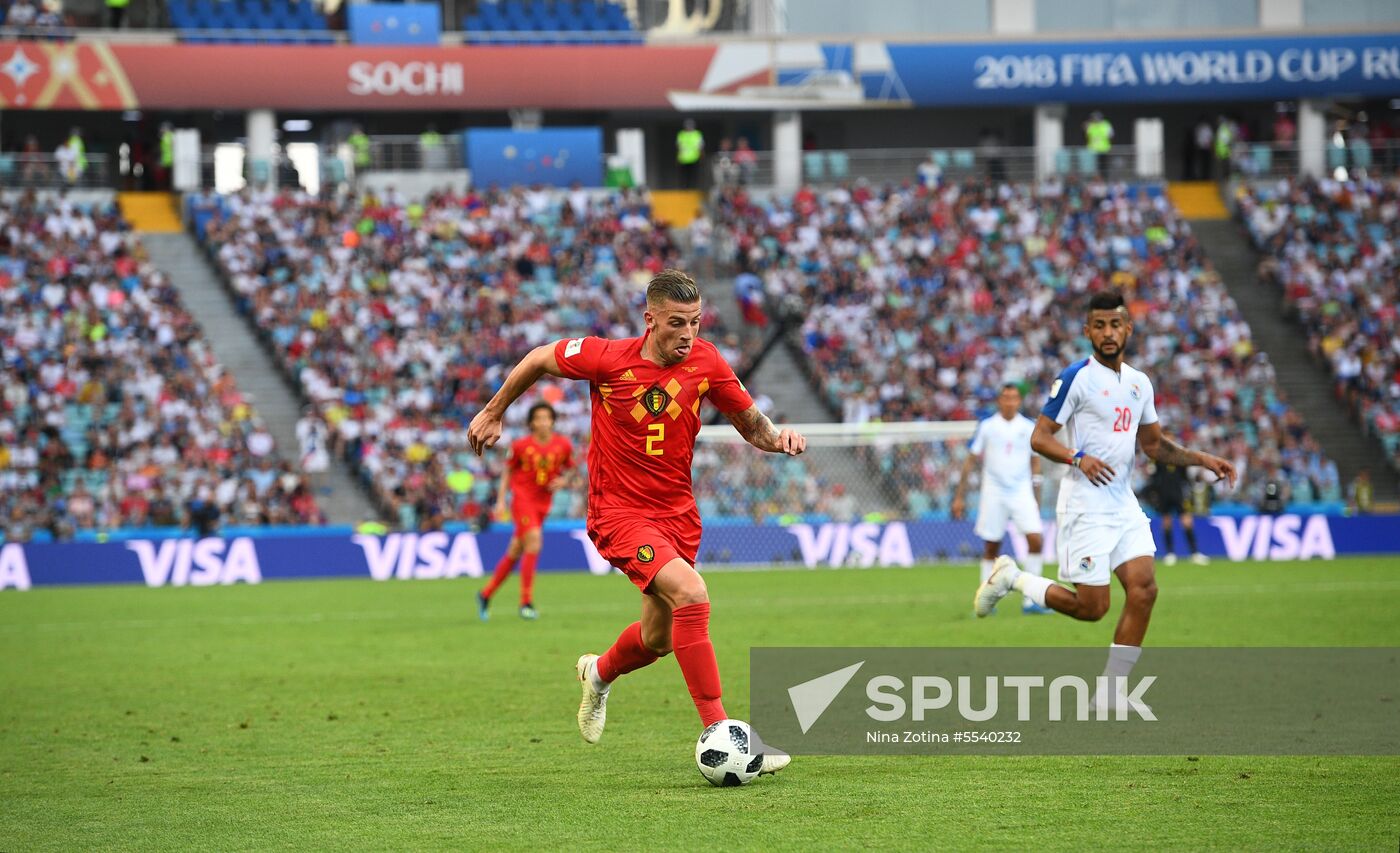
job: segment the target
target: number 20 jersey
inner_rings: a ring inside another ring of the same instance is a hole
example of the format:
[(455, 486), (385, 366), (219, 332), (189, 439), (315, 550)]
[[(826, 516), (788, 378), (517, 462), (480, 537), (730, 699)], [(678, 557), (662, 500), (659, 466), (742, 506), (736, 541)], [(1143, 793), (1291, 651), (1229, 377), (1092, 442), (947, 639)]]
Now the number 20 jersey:
[(1131, 486), (1139, 425), (1157, 423), (1153, 386), (1147, 376), (1124, 362), (1117, 373), (1091, 357), (1068, 366), (1054, 382), (1042, 414), (1067, 427), (1064, 444), (1101, 460), (1115, 471), (1111, 482), (1105, 486), (1097, 486), (1090, 482), (1078, 468), (1071, 468), (1062, 481), (1056, 512), (1061, 515), (1083, 514), (1114, 515), (1130, 510), (1140, 514), (1141, 510)]
[(691, 473), (695, 437), (701, 427), (700, 408), (706, 398), (725, 414), (749, 409), (753, 400), (713, 344), (697, 337), (688, 356), (678, 363), (664, 368), (642, 357), (644, 336), (617, 340), (589, 337), (561, 340), (555, 346), (555, 358), (564, 377), (590, 381), (592, 436), (587, 458), (589, 482), (588, 517), (620, 512), (649, 517), (665, 517), (695, 512)]

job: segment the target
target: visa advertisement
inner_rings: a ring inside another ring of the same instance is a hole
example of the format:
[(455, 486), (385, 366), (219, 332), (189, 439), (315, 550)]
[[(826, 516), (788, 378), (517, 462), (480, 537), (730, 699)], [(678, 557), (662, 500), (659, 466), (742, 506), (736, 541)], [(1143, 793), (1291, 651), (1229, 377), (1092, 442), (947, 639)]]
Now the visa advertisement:
[[(0, 546), (0, 590), (24, 590), (38, 586), (122, 583), (154, 587), (227, 585), (296, 578), (357, 578), (387, 581), (483, 577), (506, 550), (509, 531), (437, 532), (366, 535), (340, 533), (189, 538), (131, 538), (123, 541), (9, 544)], [(780, 525), (712, 525), (706, 528), (698, 559), (701, 568), (729, 565), (820, 568), (903, 566), (929, 562), (971, 562), (982, 547), (968, 521), (888, 521), (884, 522), (821, 522)], [(1340, 555), (1400, 554), (1400, 515), (1344, 516), (1317, 514), (1212, 516), (1197, 520), (1198, 541), (1204, 553), (1221, 561), (1327, 560)], [(546, 530), (538, 569), (609, 574), (613, 569), (599, 556), (582, 528)], [(1011, 549), (1024, 557), (1024, 540), (1010, 542)], [(1046, 553), (1055, 553), (1052, 529), (1046, 537)]]

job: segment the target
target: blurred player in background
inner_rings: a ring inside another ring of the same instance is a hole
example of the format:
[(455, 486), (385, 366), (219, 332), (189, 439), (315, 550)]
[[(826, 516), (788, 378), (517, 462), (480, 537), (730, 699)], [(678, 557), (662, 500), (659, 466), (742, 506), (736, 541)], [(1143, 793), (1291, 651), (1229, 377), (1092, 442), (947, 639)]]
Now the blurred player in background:
[[(573, 446), (567, 438), (554, 432), (557, 413), (548, 403), (537, 403), (530, 408), (527, 419), (530, 433), (518, 439), (511, 445), (505, 477), (497, 494), (495, 517), (500, 520), (508, 516), (514, 522), (514, 532), (505, 554), (498, 563), (491, 579), (477, 595), (480, 619), (488, 620), (490, 599), (513, 570), (516, 560), (520, 560), (520, 616), (530, 621), (539, 617), (533, 603), (533, 582), (542, 541), (542, 525), (551, 508), (554, 492), (570, 483), (567, 473), (574, 470)], [(514, 495), (507, 511), (507, 490)]]
[[(985, 582), (991, 575), (1009, 521), (1027, 540), (1026, 572), (1037, 576), (1042, 574), (1042, 526), (1038, 498), (1041, 483), (1040, 458), (1031, 448), (1030, 441), (1035, 423), (1020, 413), (1022, 395), (1018, 385), (1007, 383), (1001, 387), (998, 397), (998, 413), (981, 421), (969, 446), (951, 508), (953, 518), (961, 518), (965, 512), (964, 493), (974, 462), (980, 459), (982, 466), (975, 533), (984, 544), (980, 581)], [(1026, 614), (1048, 613), (1048, 609), (1037, 604), (1030, 597), (1024, 597), (1022, 609)]]
[[(1153, 386), (1147, 376), (1122, 361), (1133, 325), (1120, 292), (1110, 289), (1091, 296), (1084, 331), (1094, 355), (1067, 367), (1055, 382), (1030, 440), (1037, 453), (1072, 466), (1061, 485), (1057, 509), (1060, 579), (1074, 585), (1073, 590), (1019, 569), (1010, 557), (999, 557), (992, 577), (980, 586), (975, 597), (976, 615), (985, 616), (1013, 587), (1038, 603), (1077, 619), (1097, 622), (1110, 608), (1110, 574), (1116, 574), (1125, 591), (1125, 604), (1114, 635), (1104, 676), (1118, 678), (1119, 693), (1095, 696), (1095, 705), (1119, 707), (1127, 700), (1121, 688), (1139, 657), (1157, 593), (1154, 563), (1155, 547), (1149, 523), (1129, 485), (1137, 444), (1157, 465), (1199, 466), (1234, 484), (1236, 472), (1230, 461), (1176, 444), (1162, 433), (1155, 407)], [(1068, 446), (1054, 436), (1068, 424)]]
[(1166, 551), (1163, 561), (1166, 566), (1176, 565), (1175, 540), (1173, 535), (1174, 519), (1180, 519), (1180, 526), (1190, 550), (1192, 562), (1197, 565), (1208, 565), (1209, 559), (1199, 551), (1194, 529), (1194, 517), (1187, 503), (1195, 497), (1191, 493), (1192, 485), (1186, 468), (1179, 466), (1160, 464), (1153, 465), (1147, 488), (1148, 497), (1161, 520), (1163, 546), (1161, 550)]
[[(698, 337), (703, 305), (695, 282), (678, 270), (665, 270), (650, 279), (643, 336), (617, 340), (583, 337), (538, 347), (510, 372), (501, 388), (468, 427), (470, 444), (478, 454), (499, 440), (502, 417), (509, 404), (544, 375), (589, 381), (592, 395), (592, 440), (589, 450), (588, 534), (601, 556), (624, 573), (642, 593), (641, 620), (626, 627), (604, 655), (583, 654), (575, 667), (583, 691), (577, 719), (582, 737), (591, 744), (602, 738), (609, 688), (618, 677), (648, 665), (673, 651), (704, 727), (728, 717), (721, 702), (721, 679), (708, 629), (710, 609), (706, 585), (694, 567), (702, 529), (691, 482), (691, 466), (702, 401), (708, 397), (750, 444), (769, 452), (797, 455), (805, 450), (805, 438), (791, 429), (777, 429), (758, 407), (713, 344)], [(774, 773), (788, 764), (788, 755), (765, 753), (761, 773)]]

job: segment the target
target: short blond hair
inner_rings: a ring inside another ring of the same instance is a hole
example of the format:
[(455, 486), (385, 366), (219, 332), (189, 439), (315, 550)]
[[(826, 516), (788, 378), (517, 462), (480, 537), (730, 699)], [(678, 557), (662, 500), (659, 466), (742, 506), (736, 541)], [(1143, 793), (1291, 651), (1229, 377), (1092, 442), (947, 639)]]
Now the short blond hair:
[(647, 301), (649, 305), (658, 305), (666, 301), (684, 304), (692, 304), (700, 301), (701, 295), (697, 285), (688, 275), (677, 269), (666, 269), (652, 277), (647, 288)]

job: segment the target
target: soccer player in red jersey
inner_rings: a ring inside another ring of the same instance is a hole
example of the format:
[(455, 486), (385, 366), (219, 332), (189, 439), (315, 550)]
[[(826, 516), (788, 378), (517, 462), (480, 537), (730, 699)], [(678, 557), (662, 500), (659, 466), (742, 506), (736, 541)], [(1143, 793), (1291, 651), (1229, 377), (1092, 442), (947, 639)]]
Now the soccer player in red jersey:
[(567, 438), (554, 432), (556, 412), (548, 403), (537, 403), (529, 409), (527, 421), (531, 432), (512, 443), (507, 467), (509, 472), (498, 492), (496, 517), (507, 515), (507, 490), (513, 495), (509, 513), (515, 527), (513, 536), (491, 579), (477, 595), (480, 619), (488, 620), (490, 598), (507, 578), (519, 559), (521, 584), (519, 615), (531, 621), (538, 617), (532, 598), (534, 576), (542, 541), (541, 527), (550, 510), (554, 492), (568, 483), (565, 473), (574, 469), (573, 446)]
[[(642, 594), (641, 620), (628, 626), (603, 655), (583, 654), (575, 667), (584, 692), (577, 720), (586, 742), (598, 742), (604, 729), (608, 691), (616, 679), (674, 652), (703, 726), (725, 719), (718, 668), (708, 629), (710, 606), (705, 583), (694, 567), (702, 527), (692, 489), (691, 465), (702, 400), (709, 399), (749, 443), (765, 451), (797, 455), (805, 450), (806, 438), (791, 429), (778, 430), (760, 410), (713, 345), (699, 337), (702, 303), (697, 285), (682, 272), (667, 269), (653, 277), (647, 288), (646, 331), (641, 337), (617, 340), (583, 337), (538, 347), (513, 369), (498, 392), (470, 424), (467, 437), (478, 454), (499, 440), (503, 414), (510, 403), (545, 374), (590, 381), (592, 400), (592, 442), (588, 451), (589, 487), (587, 531), (598, 552), (636, 585)], [(788, 755), (766, 753), (761, 772), (774, 773), (789, 763)]]

